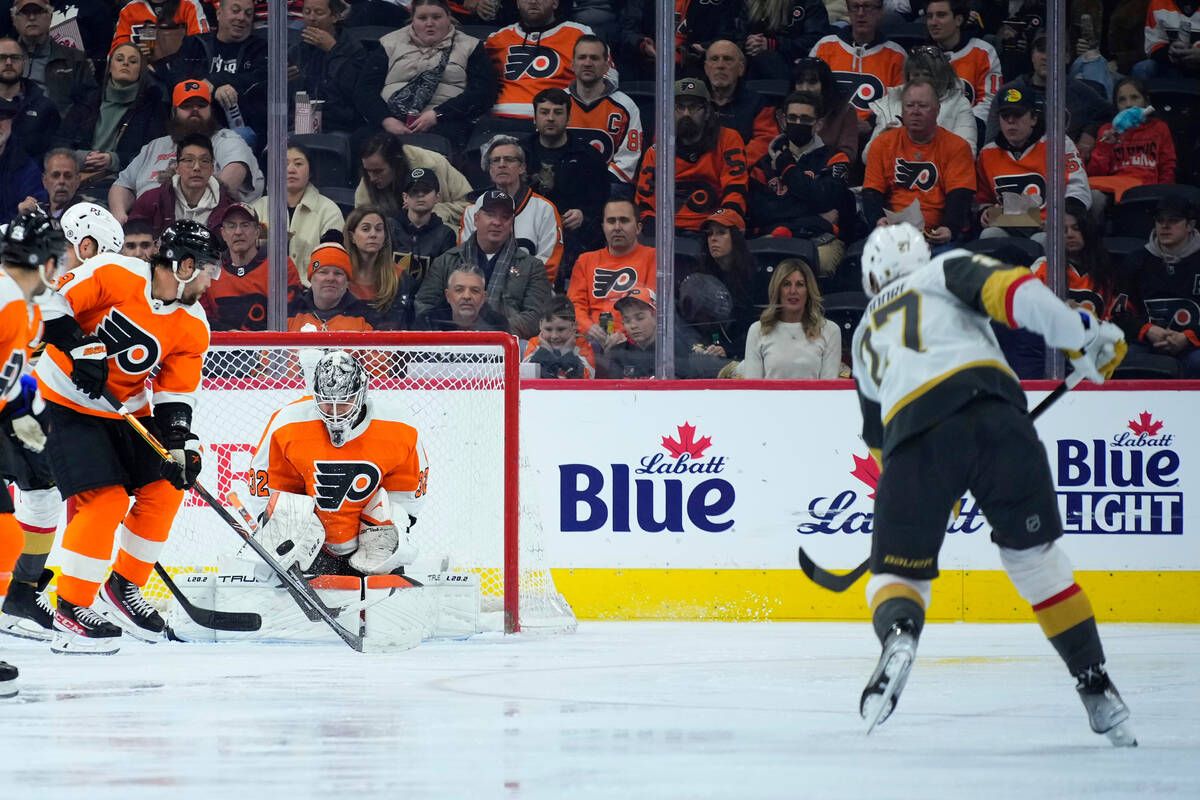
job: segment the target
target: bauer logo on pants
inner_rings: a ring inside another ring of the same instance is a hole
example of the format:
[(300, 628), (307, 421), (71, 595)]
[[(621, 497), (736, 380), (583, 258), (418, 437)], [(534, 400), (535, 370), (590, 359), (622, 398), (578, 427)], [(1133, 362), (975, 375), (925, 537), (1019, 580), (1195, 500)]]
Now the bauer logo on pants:
[(314, 488), (315, 503), (320, 510), (332, 512), (338, 510), (345, 501), (356, 502), (364, 501), (372, 495), (380, 484), (381, 476), (380, 470), (374, 463), (359, 461), (315, 461)]

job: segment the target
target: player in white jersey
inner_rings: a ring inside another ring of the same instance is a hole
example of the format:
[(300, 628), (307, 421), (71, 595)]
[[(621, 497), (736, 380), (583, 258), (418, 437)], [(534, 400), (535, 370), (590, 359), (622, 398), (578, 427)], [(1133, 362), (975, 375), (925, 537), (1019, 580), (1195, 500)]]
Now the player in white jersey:
[(1110, 377), (1126, 351), (1120, 328), (1068, 307), (1027, 270), (956, 249), (932, 259), (923, 234), (908, 224), (877, 228), (867, 240), (862, 257), (864, 290), (871, 298), (852, 341), (853, 369), (862, 409), (864, 440), (883, 468), (877, 485), (867, 598), (884, 652), (859, 701), (869, 730), (889, 717), (911, 670), (949, 514), (968, 489), (991, 524), (1004, 568), (1074, 677), (1092, 728), (1119, 746), (1137, 744), (1127, 721), (1129, 712), (1106, 673), (1101, 642), (1087, 597), (1075, 582), (1070, 562), (1055, 541), (1063, 534), (1047, 455), (1027, 414), (1025, 397), (990, 328), (991, 320), (1041, 333), (1048, 345), (1067, 351), (1074, 369), (1097, 384)]
[[(63, 505), (43, 448), (35, 448), (23, 440), (11, 423), (0, 424), (0, 449), (4, 450), (6, 474), (17, 487), (15, 517), (25, 534), (23, 550), (13, 570), (13, 580), (5, 597), (0, 615), (0, 632), (24, 638), (49, 641), (53, 636), (53, 610), (43, 593), (53, 575), (45, 566), (54, 540)], [(67, 242), (64, 270), (73, 270), (89, 258), (104, 253), (120, 253), (124, 240), (123, 228), (105, 208), (85, 202), (73, 205), (64, 212), (61, 219), (62, 234)], [(21, 378), (34, 392), (37, 383), (30, 375)]]

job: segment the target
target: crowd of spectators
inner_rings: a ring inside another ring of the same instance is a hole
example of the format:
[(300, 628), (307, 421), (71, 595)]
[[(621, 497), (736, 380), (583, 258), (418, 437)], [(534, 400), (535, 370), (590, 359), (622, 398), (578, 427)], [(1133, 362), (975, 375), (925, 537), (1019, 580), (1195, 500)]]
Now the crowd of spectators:
[[(516, 335), (545, 378), (652, 377), (657, 315), (674, 314), (676, 373), (682, 377), (825, 378), (847, 376), (846, 335), (865, 305), (858, 264), (862, 242), (873, 227), (908, 221), (922, 228), (935, 253), (959, 247), (1030, 266), (1045, 280), (1047, 77), (1055, 69), (1066, 76), (1067, 273), (1069, 300), (1121, 325), (1132, 345), (1126, 376), (1200, 376), (1200, 8), (1193, 0), (1069, 0), (1063, 64), (1050, 64), (1041, 0), (676, 0), (673, 47), (653, 38), (657, 4), (644, 0), (295, 0), (289, 4), (286, 58), (270, 60), (265, 36), (266, 4), (252, 0), (12, 0), (0, 18), (0, 217), (37, 206), (55, 218), (76, 201), (104, 203), (126, 228), (128, 252), (144, 254), (165, 225), (183, 217), (209, 226), (226, 245), (222, 273), (203, 300), (214, 330), (265, 330), (268, 304), (265, 169), (269, 146), (286, 147), (288, 330), (502, 330)], [(674, 57), (674, 188), (666, 197), (655, 193), (654, 65), (662, 57)], [(266, 91), (270, 70), (287, 70), (290, 140), (268, 143)], [(1044, 363), (1039, 340), (997, 332), (1022, 377), (1038, 377)], [(664, 202), (674, 204), (675, 253), (655, 253), (653, 234)], [(674, 263), (674, 307), (660, 307), (656, 293), (658, 264)]]

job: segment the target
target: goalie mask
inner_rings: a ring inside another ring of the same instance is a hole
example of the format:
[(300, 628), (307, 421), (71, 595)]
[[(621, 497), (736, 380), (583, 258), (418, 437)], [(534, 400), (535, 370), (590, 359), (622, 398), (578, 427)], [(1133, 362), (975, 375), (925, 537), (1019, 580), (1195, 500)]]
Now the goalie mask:
[(318, 412), (325, 424), (333, 446), (338, 447), (344, 444), (349, 433), (365, 413), (367, 378), (365, 370), (354, 358), (344, 351), (333, 351), (322, 357), (315, 366), (313, 378), (313, 393)]

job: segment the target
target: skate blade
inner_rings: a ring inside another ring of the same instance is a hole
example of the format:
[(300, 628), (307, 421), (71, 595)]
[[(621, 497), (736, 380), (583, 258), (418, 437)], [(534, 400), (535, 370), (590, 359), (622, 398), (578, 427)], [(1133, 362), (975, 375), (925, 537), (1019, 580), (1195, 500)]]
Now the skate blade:
[(120, 644), (107, 644), (110, 640), (115, 643), (120, 637), (111, 637), (111, 639), (99, 640), (99, 643), (55, 640), (50, 647), (52, 653), (63, 655), (113, 655), (120, 651)]
[(895, 706), (898, 692), (902, 689), (913, 662), (913, 654), (903, 650), (899, 650), (890, 656), (882, 674), (888, 679), (883, 692), (869, 696), (864, 704), (863, 715), (867, 722), (866, 734), (870, 735), (875, 728), (889, 717)]
[(17, 698), (19, 694), (19, 679), (17, 680), (7, 681), (0, 684), (0, 701), (13, 700)]
[(1120, 722), (1104, 734), (1107, 737), (1114, 747), (1137, 747), (1138, 743), (1134, 732), (1131, 725), (1127, 722)]
[(142, 642), (152, 644), (162, 641), (166, 636), (165, 632), (157, 633), (144, 630), (123, 614), (108, 601), (102, 591), (92, 609), (105, 619), (122, 630), (122, 633)]
[(8, 615), (0, 615), (0, 633), (6, 634), (19, 638), (38, 641), (49, 641), (53, 638), (53, 634), (34, 622), (25, 618)]

